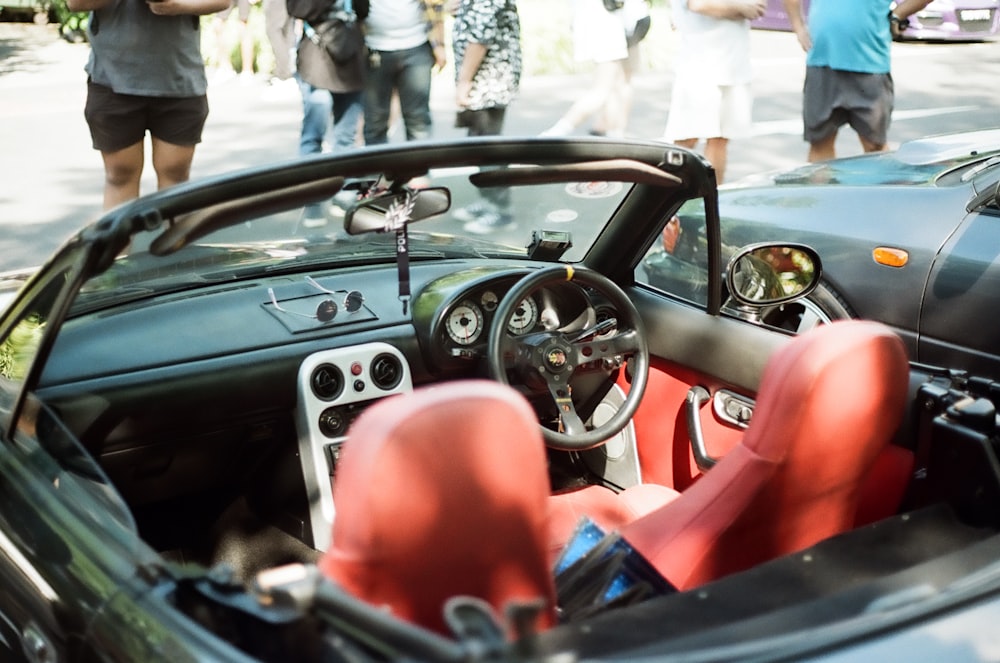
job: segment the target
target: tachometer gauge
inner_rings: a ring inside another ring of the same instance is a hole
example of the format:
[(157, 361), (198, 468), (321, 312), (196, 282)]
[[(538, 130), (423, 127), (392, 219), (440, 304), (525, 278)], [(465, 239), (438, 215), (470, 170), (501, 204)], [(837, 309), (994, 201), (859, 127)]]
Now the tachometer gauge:
[(484, 320), (482, 311), (478, 305), (470, 301), (466, 301), (459, 304), (448, 316), (446, 323), (446, 329), (449, 336), (452, 340), (461, 345), (469, 345), (475, 342), (480, 336), (483, 330)]
[(480, 298), (480, 303), (485, 311), (490, 312), (496, 310), (499, 302), (497, 294), (491, 290), (484, 291)]
[(525, 333), (537, 324), (539, 312), (536, 302), (530, 297), (526, 297), (516, 307), (507, 327), (509, 332), (515, 335)]

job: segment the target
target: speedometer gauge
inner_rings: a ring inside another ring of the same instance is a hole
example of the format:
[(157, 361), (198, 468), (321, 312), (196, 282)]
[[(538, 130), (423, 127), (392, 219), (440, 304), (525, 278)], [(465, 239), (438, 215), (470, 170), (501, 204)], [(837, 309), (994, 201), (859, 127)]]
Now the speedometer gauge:
[(507, 327), (509, 332), (515, 335), (525, 333), (537, 324), (539, 313), (536, 302), (530, 297), (526, 297), (516, 307), (513, 314), (510, 319)]
[(452, 340), (461, 345), (469, 345), (475, 342), (482, 333), (484, 321), (482, 310), (474, 302), (466, 301), (459, 304), (448, 316), (446, 323), (446, 329), (449, 336)]

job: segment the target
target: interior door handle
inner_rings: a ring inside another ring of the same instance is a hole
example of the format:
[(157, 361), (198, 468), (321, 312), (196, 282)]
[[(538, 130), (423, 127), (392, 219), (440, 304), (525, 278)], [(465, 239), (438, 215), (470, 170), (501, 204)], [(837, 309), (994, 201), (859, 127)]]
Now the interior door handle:
[(694, 458), (698, 468), (704, 472), (710, 469), (717, 463), (717, 459), (713, 457), (708, 453), (702, 429), (699, 413), (702, 406), (712, 398), (707, 388), (696, 385), (689, 390), (686, 397), (686, 420)]

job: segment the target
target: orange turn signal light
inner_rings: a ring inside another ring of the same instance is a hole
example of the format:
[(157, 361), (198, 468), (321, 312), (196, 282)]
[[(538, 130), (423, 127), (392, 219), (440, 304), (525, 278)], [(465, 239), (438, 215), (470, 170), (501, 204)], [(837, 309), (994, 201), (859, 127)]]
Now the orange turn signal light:
[(887, 247), (876, 247), (872, 253), (874, 261), (878, 264), (896, 268), (902, 267), (906, 265), (909, 257), (908, 252), (902, 249)]

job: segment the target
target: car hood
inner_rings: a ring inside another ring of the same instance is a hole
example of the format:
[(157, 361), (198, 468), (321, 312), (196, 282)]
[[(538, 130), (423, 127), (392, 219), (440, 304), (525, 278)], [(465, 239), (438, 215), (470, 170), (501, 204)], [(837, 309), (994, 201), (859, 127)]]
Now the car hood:
[(770, 172), (751, 176), (721, 187), (720, 190), (772, 185), (889, 186), (922, 185), (933, 184), (947, 174), (983, 163), (1000, 154), (1000, 129), (933, 136), (903, 143), (896, 151), (867, 154), (802, 165), (788, 170)]
[(892, 154), (878, 154), (838, 159), (833, 161), (807, 164), (790, 170), (772, 172), (749, 176), (731, 184), (724, 185), (720, 190), (775, 185), (838, 185), (857, 186), (922, 185), (930, 184), (947, 171), (955, 167), (954, 163), (911, 164), (901, 161)]

